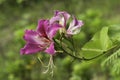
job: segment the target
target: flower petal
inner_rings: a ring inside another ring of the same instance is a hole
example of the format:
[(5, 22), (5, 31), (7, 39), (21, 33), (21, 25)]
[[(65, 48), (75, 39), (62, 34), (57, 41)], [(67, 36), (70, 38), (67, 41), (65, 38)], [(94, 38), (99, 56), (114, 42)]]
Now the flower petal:
[(48, 29), (47, 34), (50, 40), (52, 40), (52, 39), (56, 34), (57, 32), (62, 26), (56, 23), (52, 24), (51, 24)]
[(52, 22), (56, 21), (54, 22), (59, 21), (59, 25), (60, 23), (64, 28), (66, 26), (67, 22), (70, 17), (70, 14), (66, 13), (68, 12), (62, 11), (57, 11), (59, 10), (55, 11), (55, 14), (53, 18), (51, 18), (51, 22)]
[(58, 23), (61, 18), (60, 16), (55, 16), (50, 19), (50, 24), (52, 24), (58, 21)]
[(78, 20), (74, 17), (73, 16), (73, 20), (70, 24), (70, 25), (67, 30), (67, 34), (70, 35), (78, 34), (80, 31), (80, 29), (83, 24), (84, 23), (80, 20)]
[(49, 44), (50, 44), (50, 40), (43, 36), (40, 36), (38, 32), (31, 30), (26, 30), (25, 32), (24, 39), (28, 42), (26, 43), (37, 44), (43, 46), (45, 46)]
[(55, 16), (59, 16), (60, 15), (64, 17), (67, 22), (70, 17), (70, 14), (64, 11), (57, 11), (59, 10), (55, 11)]
[(26, 30), (25, 33), (24, 38), (27, 42), (32, 43), (36, 43), (34, 39), (36, 37), (40, 35), (35, 31), (31, 30)]
[(55, 54), (54, 43), (52, 42), (49, 47), (45, 50), (45, 52), (52, 55)]
[(46, 36), (44, 37), (48, 36), (46, 34), (47, 28), (49, 24), (49, 21), (47, 20), (39, 20), (38, 22), (37, 31), (41, 36)]
[(24, 49), (23, 47), (20, 51), (21, 54), (31, 54), (44, 50), (38, 46), (40, 45), (27, 43), (24, 47)]

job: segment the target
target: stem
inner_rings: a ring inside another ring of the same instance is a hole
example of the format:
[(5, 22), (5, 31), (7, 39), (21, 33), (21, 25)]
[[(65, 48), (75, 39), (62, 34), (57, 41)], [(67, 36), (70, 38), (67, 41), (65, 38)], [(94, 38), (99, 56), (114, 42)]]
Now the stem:
[(63, 35), (64, 39), (66, 40), (71, 44), (73, 49), (71, 49), (69, 46), (68, 48), (72, 50), (72, 53), (75, 57), (77, 51), (76, 50), (73, 38), (72, 37), (68, 37), (68, 38)]
[(92, 60), (101, 56), (104, 54), (106, 53), (104, 51), (103, 53), (96, 56), (88, 59), (83, 57), (81, 58), (73, 55), (69, 53), (65, 50), (62, 48), (63, 51), (67, 54), (75, 59), (79, 60), (82, 61), (80, 60), (88, 61)]
[[(61, 49), (67, 54), (75, 59), (82, 61), (84, 60), (85, 61), (89, 61), (97, 58), (105, 54), (115, 50), (115, 51), (119, 49), (120, 47), (120, 45), (119, 44), (111, 48), (106, 51), (105, 51), (102, 53), (94, 57), (90, 58), (86, 58), (82, 57), (82, 58), (75, 56), (69, 53), (61, 46), (63, 44), (60, 44), (59, 48)], [(58, 43), (54, 40), (58, 45), (60, 43)]]
[(74, 51), (73, 52), (75, 51), (75, 54), (73, 55), (77, 55), (77, 51), (75, 47), (75, 44), (73, 38), (71, 38), (71, 42), (73, 46)]
[(120, 45), (116, 45), (118, 46), (115, 46), (106, 51), (105, 51), (102, 53), (94, 57), (90, 58), (88, 58), (88, 59), (83, 57), (81, 58), (80, 58), (76, 56), (72, 55), (66, 51), (62, 48), (63, 51), (70, 56), (76, 59), (80, 60), (89, 61), (97, 58), (101, 56), (114, 50), (115, 48), (115, 51), (119, 49), (120, 47)]

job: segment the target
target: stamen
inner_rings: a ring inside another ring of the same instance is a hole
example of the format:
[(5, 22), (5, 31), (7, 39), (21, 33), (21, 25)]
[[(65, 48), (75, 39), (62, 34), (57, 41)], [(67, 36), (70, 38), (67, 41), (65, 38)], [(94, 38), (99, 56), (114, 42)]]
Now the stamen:
[(51, 54), (50, 57), (49, 62), (47, 66), (43, 66), (47, 68), (43, 73), (45, 73), (45, 74), (49, 72), (50, 72), (51, 76), (53, 76), (55, 66), (53, 62), (53, 56)]
[(44, 66), (45, 66), (40, 57), (37, 57), (38, 61), (39, 60), (43, 67)]

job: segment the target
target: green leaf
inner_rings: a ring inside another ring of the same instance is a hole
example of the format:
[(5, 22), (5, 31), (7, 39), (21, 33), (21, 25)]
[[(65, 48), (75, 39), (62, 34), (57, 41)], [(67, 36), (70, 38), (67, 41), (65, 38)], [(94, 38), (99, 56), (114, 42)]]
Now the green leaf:
[(96, 56), (104, 52), (105, 51), (106, 51), (111, 47), (112, 43), (110, 39), (109, 40), (108, 31), (108, 27), (103, 27), (102, 30), (96, 33), (95, 34), (92, 39), (83, 46), (82, 51), (82, 56), (87, 58), (91, 58)]
[(120, 53), (120, 49), (117, 50), (117, 51), (112, 54), (106, 59), (102, 62), (102, 66), (108, 65), (108, 66), (114, 63), (114, 62), (118, 57), (118, 56)]
[(113, 67), (112, 65), (111, 71), (112, 75), (120, 75), (120, 59), (116, 59), (114, 62)]
[(109, 33), (110, 37), (114, 43), (120, 43), (120, 25), (113, 25), (109, 27)]

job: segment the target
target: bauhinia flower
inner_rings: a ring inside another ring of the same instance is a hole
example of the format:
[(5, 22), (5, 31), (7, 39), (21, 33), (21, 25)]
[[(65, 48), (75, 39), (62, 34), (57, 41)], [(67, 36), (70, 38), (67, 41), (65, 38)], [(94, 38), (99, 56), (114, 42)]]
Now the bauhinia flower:
[(22, 53), (20, 54), (32, 54), (38, 52), (43, 51), (47, 53), (52, 55), (55, 54), (54, 43), (52, 39), (53, 39), (53, 38), (56, 34), (56, 33), (61, 26), (57, 23), (50, 24), (49, 20), (39, 20), (38, 23), (37, 30), (33, 31), (35, 30), (26, 30), (25, 33), (24, 38), (26, 41), (26, 46), (25, 44), (24, 48), (22, 48), (20, 52)]
[(84, 23), (80, 20), (77, 20), (74, 16), (73, 19), (70, 23), (69, 27), (67, 29), (66, 25), (67, 27), (67, 23), (70, 17), (70, 14), (64, 11), (55, 11), (55, 15), (50, 19), (50, 23), (58, 22), (62, 27), (62, 30), (65, 30), (62, 32), (65, 32), (67, 36), (72, 36), (70, 35), (78, 34), (80, 31), (80, 29), (83, 24)]

